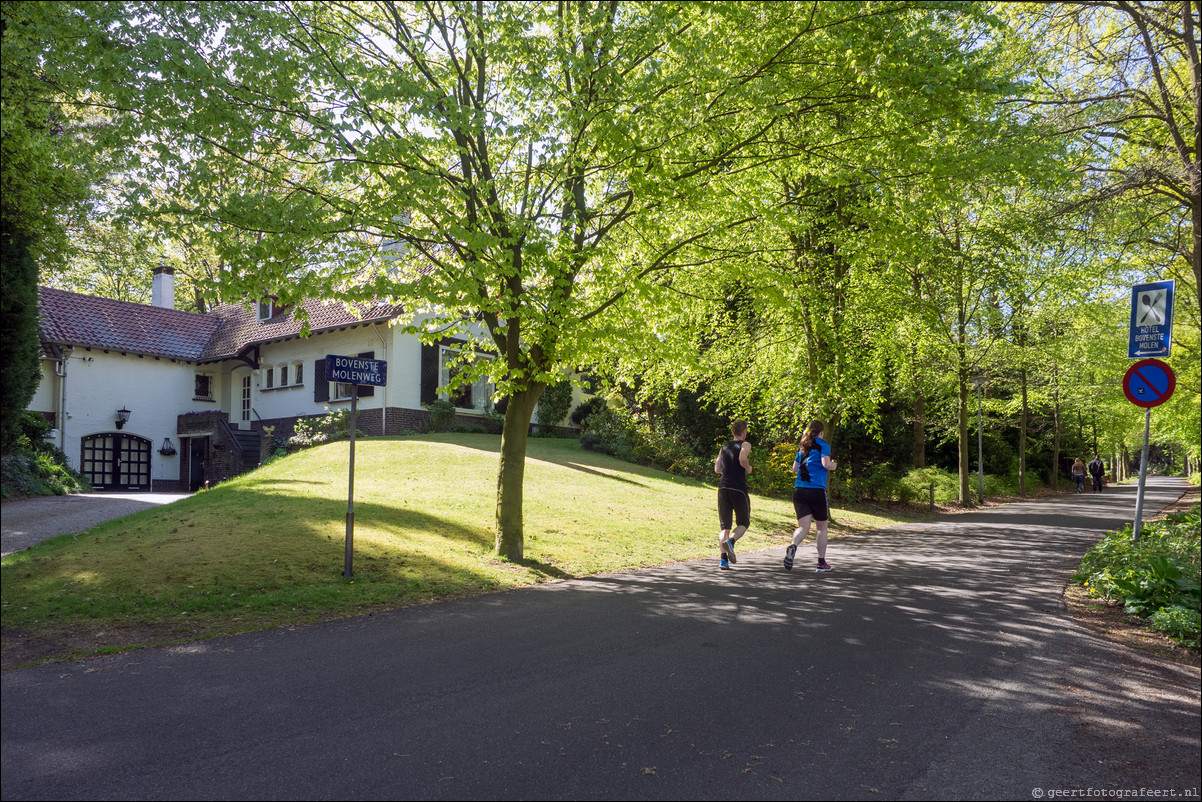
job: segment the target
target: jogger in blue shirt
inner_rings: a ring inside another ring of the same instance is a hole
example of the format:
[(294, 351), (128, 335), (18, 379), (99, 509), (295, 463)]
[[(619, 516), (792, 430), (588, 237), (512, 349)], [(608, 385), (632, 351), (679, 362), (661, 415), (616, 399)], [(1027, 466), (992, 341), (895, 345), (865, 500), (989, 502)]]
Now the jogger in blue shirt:
[(819, 436), (824, 432), (823, 422), (815, 420), (811, 422), (799, 443), (799, 450), (791, 470), (797, 475), (793, 499), (798, 525), (793, 534), (792, 542), (787, 548), (783, 566), (788, 570), (792, 569), (797, 548), (808, 535), (812, 519), (816, 523), (818, 561), (816, 571), (828, 572), (833, 569), (825, 560), (828, 533), (829, 507), (827, 488), (828, 473), (835, 470), (837, 465), (831, 454), (831, 446)]

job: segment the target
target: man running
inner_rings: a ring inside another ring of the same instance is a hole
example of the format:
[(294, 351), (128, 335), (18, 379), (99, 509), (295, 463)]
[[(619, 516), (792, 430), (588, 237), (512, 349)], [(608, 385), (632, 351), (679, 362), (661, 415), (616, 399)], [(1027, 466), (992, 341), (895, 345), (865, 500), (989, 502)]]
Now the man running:
[[(721, 477), (718, 492), (718, 510), (721, 530), (719, 534), (721, 552), (719, 569), (729, 569), (730, 565), (737, 562), (734, 547), (735, 542), (744, 534), (749, 525), (750, 506), (746, 478), (752, 469), (749, 459), (751, 447), (746, 441), (748, 423), (739, 419), (732, 424), (733, 440), (723, 446), (715, 462), (714, 469)], [(732, 529), (732, 518), (736, 528)]]

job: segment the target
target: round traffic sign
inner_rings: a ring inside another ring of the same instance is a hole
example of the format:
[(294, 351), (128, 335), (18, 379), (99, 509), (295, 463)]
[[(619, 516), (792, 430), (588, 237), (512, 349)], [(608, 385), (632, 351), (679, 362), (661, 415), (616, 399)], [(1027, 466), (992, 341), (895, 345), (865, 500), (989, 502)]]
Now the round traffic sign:
[(1169, 365), (1159, 359), (1144, 359), (1133, 364), (1124, 375), (1123, 390), (1129, 401), (1140, 407), (1149, 408), (1162, 404), (1170, 398), (1175, 388), (1176, 380), (1175, 373)]

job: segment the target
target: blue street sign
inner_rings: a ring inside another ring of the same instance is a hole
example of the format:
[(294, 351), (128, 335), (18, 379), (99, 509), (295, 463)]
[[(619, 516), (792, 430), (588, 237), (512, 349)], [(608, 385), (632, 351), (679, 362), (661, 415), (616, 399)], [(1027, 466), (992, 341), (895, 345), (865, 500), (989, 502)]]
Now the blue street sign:
[(1172, 318), (1175, 281), (1170, 280), (1134, 286), (1132, 290), (1129, 341), (1129, 358), (1136, 359), (1151, 357), (1168, 357), (1171, 353)]
[(358, 385), (386, 386), (387, 361), (360, 357), (334, 355), (327, 355), (325, 361), (327, 381), (339, 382)]
[(1168, 364), (1156, 359), (1145, 359), (1131, 365), (1124, 377), (1123, 384), (1124, 393), (1133, 404), (1149, 409), (1165, 402), (1171, 397), (1175, 388), (1176, 380), (1175, 373)]

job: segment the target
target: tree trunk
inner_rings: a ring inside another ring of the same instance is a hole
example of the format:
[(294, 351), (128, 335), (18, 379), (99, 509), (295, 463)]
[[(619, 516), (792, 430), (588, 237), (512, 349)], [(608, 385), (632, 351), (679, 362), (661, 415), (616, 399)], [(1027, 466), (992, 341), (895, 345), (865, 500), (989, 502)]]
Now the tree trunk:
[(968, 398), (967, 321), (966, 302), (963, 295), (963, 266), (958, 264), (956, 293), (957, 313), (956, 350), (958, 389), (958, 434), (959, 466), (959, 503), (966, 506), (971, 504), (970, 485), (968, 427)]
[(1026, 473), (1027, 467), (1026, 456), (1028, 433), (1028, 395), (1027, 374), (1026, 367), (1020, 369), (1022, 403), (1020, 429), (1019, 468), (1019, 496), (1026, 496)]
[(913, 467), (919, 469), (925, 468), (925, 397), (919, 393), (916, 398), (914, 410), (915, 418), (913, 426), (914, 443), (913, 450)]
[(1053, 456), (1051, 470), (1051, 482), (1054, 492), (1059, 490), (1059, 469), (1061, 434), (1061, 416), (1058, 381), (1058, 367), (1053, 364), (1053, 404), (1054, 426)]
[(522, 560), (524, 552), (523, 516), (523, 495), (525, 458), (529, 428), (534, 408), (546, 385), (535, 384), (529, 389), (515, 393), (509, 397), (502, 431), (497, 489), (496, 525), (496, 551), (499, 556), (511, 560)]
[(958, 435), (959, 469), (959, 503), (966, 506), (971, 504), (970, 485), (970, 464), (968, 434), (968, 383), (965, 368), (962, 363), (958, 375)]

